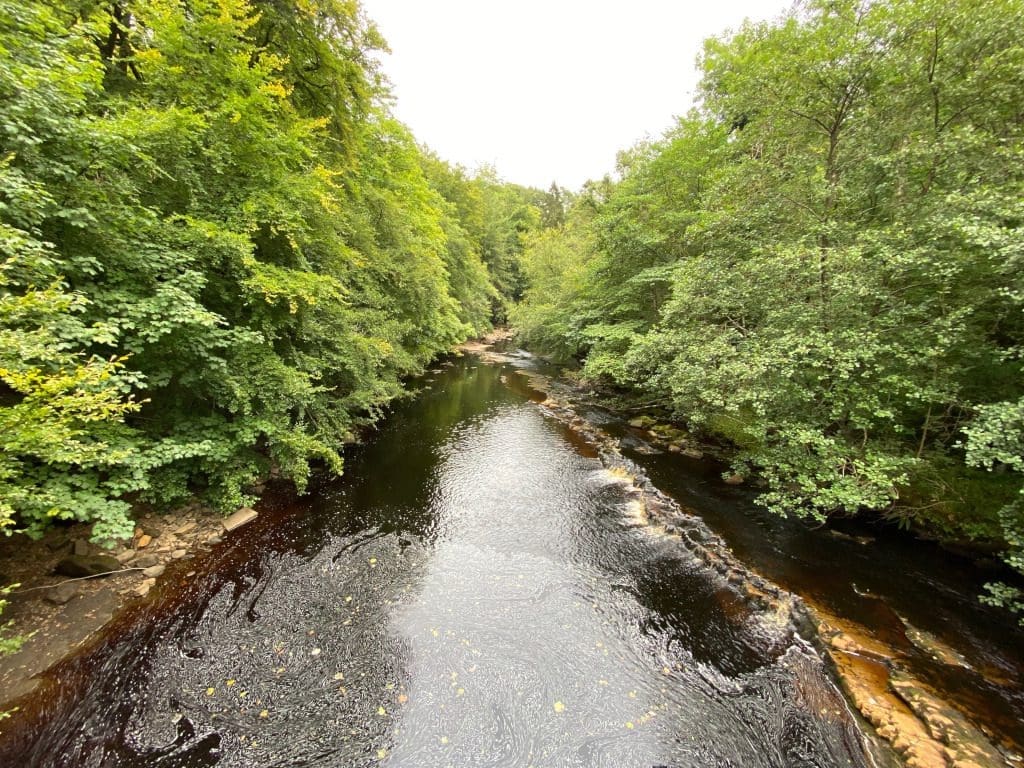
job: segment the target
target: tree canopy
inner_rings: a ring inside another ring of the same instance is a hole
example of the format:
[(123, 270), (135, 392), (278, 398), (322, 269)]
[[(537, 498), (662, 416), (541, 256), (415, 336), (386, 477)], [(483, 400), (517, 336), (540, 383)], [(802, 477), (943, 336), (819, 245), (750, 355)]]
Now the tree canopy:
[(0, 238), (0, 528), (37, 534), (54, 519), (90, 521), (97, 540), (129, 535), (133, 502), (169, 505), (196, 494), (227, 510), (251, 499), (248, 489), (273, 463), (302, 490), (314, 461), (340, 472), (342, 444), (403, 391), (402, 380), (443, 351), (488, 327), (519, 290), (515, 261), (522, 235), (539, 221), (536, 192), (505, 184), (489, 173), (469, 174), (429, 155), (388, 111), (389, 98), (373, 54), (385, 44), (355, 1), (326, 0), (0, 0)]
[(1024, 523), (1021, 489), (1024, 301), (1024, 6), (1017, 0), (983, 3), (922, 0), (806, 0), (779, 22), (747, 24), (733, 34), (706, 41), (698, 106), (659, 140), (621, 154), (619, 180), (578, 198), (565, 227), (533, 238), (525, 253), (526, 299), (514, 316), (527, 340), (559, 356), (583, 361), (583, 373), (662, 405), (675, 417), (737, 446), (733, 471), (761, 478), (761, 502), (778, 512), (816, 517), (870, 510), (953, 537), (1002, 541), (1020, 570)]

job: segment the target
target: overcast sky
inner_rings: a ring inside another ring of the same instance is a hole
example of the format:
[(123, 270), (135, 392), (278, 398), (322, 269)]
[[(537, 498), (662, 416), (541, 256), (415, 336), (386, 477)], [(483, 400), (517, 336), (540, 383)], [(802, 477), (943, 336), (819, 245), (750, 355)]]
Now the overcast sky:
[(393, 52), (383, 57), (383, 68), (394, 86), (397, 116), (410, 127), (417, 138), (447, 160), (472, 168), (491, 163), (505, 180), (546, 189), (552, 181), (571, 188), (613, 171), (616, 153), (646, 136), (659, 137), (691, 104), (697, 80), (695, 60), (704, 38), (738, 26), (744, 18), (767, 19), (781, 15), (791, 0), (540, 0), (362, 0), (363, 7), (387, 40)]

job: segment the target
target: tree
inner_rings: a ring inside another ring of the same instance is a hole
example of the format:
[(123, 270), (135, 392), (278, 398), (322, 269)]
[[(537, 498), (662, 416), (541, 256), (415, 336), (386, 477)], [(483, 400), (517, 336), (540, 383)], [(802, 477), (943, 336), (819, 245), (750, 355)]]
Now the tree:
[[(870, 510), (950, 536), (1015, 541), (1020, 537), (1005, 511), (1017, 488), (1011, 474), (987, 473), (995, 415), (1008, 418), (1024, 387), (1019, 364), (1024, 328), (1021, 310), (1022, 180), (1024, 53), (1020, 43), (1024, 10), (1018, 0), (985, 5), (907, 0), (870, 2), (803, 2), (781, 22), (744, 25), (735, 35), (706, 42), (699, 106), (659, 142), (641, 144), (620, 157), (620, 181), (587, 203), (594, 211), (583, 250), (559, 277), (534, 271), (519, 315), (536, 342), (557, 352), (573, 348), (585, 357), (583, 373), (664, 406), (691, 426), (736, 445), (734, 472), (758, 473), (767, 486), (760, 501), (779, 512), (817, 517)], [(535, 317), (544, 317), (551, 334), (538, 333)], [(571, 306), (574, 323), (556, 309)]]

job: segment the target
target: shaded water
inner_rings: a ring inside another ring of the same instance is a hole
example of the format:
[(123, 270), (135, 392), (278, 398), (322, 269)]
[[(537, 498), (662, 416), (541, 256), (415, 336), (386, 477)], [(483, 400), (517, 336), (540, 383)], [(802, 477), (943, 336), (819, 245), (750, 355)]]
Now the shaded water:
[[(983, 605), (978, 598), (986, 582), (1013, 577), (995, 563), (985, 563), (921, 540), (882, 521), (839, 520), (830, 522), (831, 532), (803, 522), (774, 515), (753, 504), (756, 490), (725, 485), (720, 478), (724, 467), (667, 453), (640, 453), (624, 451), (642, 465), (655, 485), (698, 513), (747, 566), (827, 612), (858, 625), (901, 653), (901, 663), (977, 724), (1020, 765), (1024, 763), (1024, 634), (1003, 610)], [(927, 643), (916, 642), (915, 632), (925, 633), (953, 651), (954, 658), (937, 656)], [(637, 432), (619, 422), (606, 424), (607, 430), (624, 438), (624, 443), (638, 445)]]
[(0, 745), (0, 765), (35, 766), (606, 766), (610, 767), (867, 766), (859, 732), (812, 651), (788, 628), (749, 609), (674, 538), (659, 537), (635, 522), (624, 485), (526, 398), (502, 383), (502, 369), (465, 357), (433, 378), (421, 396), (397, 409), (378, 435), (348, 456), (346, 478), (321, 487), (300, 505), (284, 499), (263, 509), (259, 520), (207, 555), (170, 571), (154, 599), (122, 617), (91, 651), (56, 668), (53, 684), (9, 723)]

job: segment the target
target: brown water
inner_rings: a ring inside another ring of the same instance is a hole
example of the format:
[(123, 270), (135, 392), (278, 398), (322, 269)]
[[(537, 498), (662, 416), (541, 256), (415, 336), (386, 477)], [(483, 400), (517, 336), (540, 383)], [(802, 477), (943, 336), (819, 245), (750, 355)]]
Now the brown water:
[[(727, 486), (721, 479), (722, 467), (670, 454), (637, 454), (627, 449), (658, 487), (697, 512), (746, 565), (828, 613), (853, 623), (898, 651), (901, 664), (965, 714), (1007, 752), (1012, 765), (1024, 765), (1024, 634), (1004, 611), (979, 603), (985, 582), (1015, 577), (994, 562), (986, 563), (951, 552), (883, 522), (833, 521), (831, 531), (772, 515), (753, 504), (754, 490)], [(914, 642), (915, 631), (925, 633), (953, 652), (953, 656), (937, 656), (929, 642)], [(636, 431), (614, 423), (608, 428), (636, 446)]]
[(50, 686), (4, 726), (0, 760), (2, 766), (164, 767), (223, 766), (607, 766), (611, 768), (770, 766), (870, 766), (857, 726), (811, 648), (789, 627), (753, 612), (675, 538), (660, 537), (635, 523), (624, 486), (529, 399), (503, 383), (502, 369), (465, 357), (426, 381), (427, 390), (398, 408), (376, 436), (347, 457), (347, 474), (298, 503), (285, 496), (263, 505), (260, 519), (202, 558), (174, 566), (149, 600), (123, 616), (92, 649), (54, 669)]

